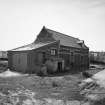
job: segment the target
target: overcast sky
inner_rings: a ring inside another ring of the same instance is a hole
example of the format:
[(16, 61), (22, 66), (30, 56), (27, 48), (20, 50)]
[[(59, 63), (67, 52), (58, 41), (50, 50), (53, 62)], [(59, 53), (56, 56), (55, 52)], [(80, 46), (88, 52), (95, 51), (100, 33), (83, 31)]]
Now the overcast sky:
[(90, 49), (90, 50), (105, 51), (105, 0), (0, 0), (0, 50), (8, 50), (25, 45), (30, 43), (34, 41), (36, 37), (44, 25), (48, 28), (77, 38), (84, 40)]

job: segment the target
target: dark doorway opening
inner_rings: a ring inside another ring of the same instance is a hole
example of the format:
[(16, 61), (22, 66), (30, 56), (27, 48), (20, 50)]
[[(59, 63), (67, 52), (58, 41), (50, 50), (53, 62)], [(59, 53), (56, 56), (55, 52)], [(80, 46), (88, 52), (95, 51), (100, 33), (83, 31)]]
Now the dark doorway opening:
[(58, 72), (61, 72), (62, 70), (62, 62), (58, 62)]
[(45, 52), (41, 53), (43, 54), (43, 64), (45, 64), (46, 60), (46, 53)]

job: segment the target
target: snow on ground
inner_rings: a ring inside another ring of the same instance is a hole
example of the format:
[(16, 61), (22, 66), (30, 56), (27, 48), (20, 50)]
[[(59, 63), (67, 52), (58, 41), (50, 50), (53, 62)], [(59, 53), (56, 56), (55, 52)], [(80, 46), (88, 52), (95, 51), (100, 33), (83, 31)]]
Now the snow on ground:
[[(105, 105), (105, 100), (104, 102), (105, 98), (105, 69), (95, 74), (90, 78), (83, 80), (82, 79), (82, 83), (79, 85), (81, 88), (81, 92), (79, 92), (83, 95), (84, 95), (85, 98), (89, 100), (91, 101), (89, 102), (97, 103), (95, 102), (100, 102), (98, 103), (102, 102), (104, 103), (100, 104), (96, 104), (98, 105)], [(93, 104), (91, 105), (97, 105)]]
[(22, 74), (17, 72), (13, 72), (8, 69), (7, 71), (0, 73), (0, 77), (4, 78), (9, 77), (14, 77), (21, 76), (25, 76), (29, 74)]
[(88, 103), (86, 104), (82, 103), (84, 104), (81, 104), (81, 102), (76, 100), (70, 100), (72, 101), (68, 100), (66, 100), (51, 98), (44, 98), (36, 99), (35, 96), (36, 96), (35, 92), (32, 91), (27, 89), (24, 89), (20, 90), (22, 89), (18, 89), (15, 91), (8, 91), (8, 94), (4, 95), (6, 94), (0, 93), (0, 105), (90, 105)]
[(92, 78), (96, 80), (97, 84), (98, 84), (103, 87), (105, 88), (105, 69), (99, 72), (94, 75), (93, 76)]
[(88, 83), (95, 82), (102, 87), (104, 87), (105, 89), (105, 69), (95, 74), (90, 78), (89, 78), (82, 80), (83, 85), (84, 84)]
[[(79, 98), (80, 96), (78, 91), (78, 87), (76, 85), (78, 78), (70, 75), (66, 76), (48, 77), (40, 77), (35, 75), (21, 76), (21, 78), (19, 73), (19, 76), (17, 76), (13, 78), (10, 75), (10, 78), (0, 78), (0, 105), (90, 105), (88, 104), (82, 104), (80, 103), (82, 99), (77, 99), (77, 97)], [(15, 73), (10, 71), (6, 71), (5, 75), (11, 73), (9, 74)], [(21, 75), (23, 75), (22, 73)]]
[(93, 75), (93, 78), (96, 79), (100, 79), (105, 80), (105, 69)]

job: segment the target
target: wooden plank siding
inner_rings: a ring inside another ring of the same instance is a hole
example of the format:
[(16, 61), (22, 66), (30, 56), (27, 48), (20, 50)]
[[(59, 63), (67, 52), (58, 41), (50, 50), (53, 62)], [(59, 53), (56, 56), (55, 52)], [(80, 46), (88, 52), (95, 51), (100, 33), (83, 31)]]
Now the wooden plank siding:
[(72, 66), (79, 67), (86, 66), (84, 67), (88, 68), (88, 62), (89, 60), (88, 51), (86, 50), (76, 48), (64, 46), (61, 45), (60, 48), (59, 53), (59, 57), (63, 59), (64, 59), (65, 63), (65, 67), (67, 67), (71, 68)]
[[(45, 46), (41, 48), (35, 49), (31, 51), (29, 51), (28, 58), (28, 68), (27, 72), (34, 73), (32, 72), (36, 73), (40, 71), (38, 70), (40, 70), (42, 65), (44, 64), (46, 60), (54, 58), (58, 58), (58, 52), (59, 46), (59, 42), (53, 44), (46, 46)], [(56, 51), (55, 55), (51, 55), (51, 50), (53, 49), (57, 50)]]
[(8, 66), (11, 70), (18, 71), (25, 72), (27, 68), (27, 59), (28, 61), (27, 57), (28, 51), (17, 52), (16, 50), (16, 52), (8, 51)]
[(18, 54), (13, 54), (13, 59), (12, 57), (13, 61), (13, 68), (17, 69), (15, 70), (18, 71), (16, 70), (20, 71), (22, 70), (23, 73), (24, 71), (24, 74), (27, 68), (27, 53), (20, 53), (22, 54), (16, 53)]

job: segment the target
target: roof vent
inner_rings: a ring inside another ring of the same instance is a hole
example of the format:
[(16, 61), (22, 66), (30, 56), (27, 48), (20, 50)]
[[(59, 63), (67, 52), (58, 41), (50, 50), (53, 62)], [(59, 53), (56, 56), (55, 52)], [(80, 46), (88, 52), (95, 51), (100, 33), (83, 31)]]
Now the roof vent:
[(84, 40), (79, 40), (81, 41), (77, 41), (78, 44), (84, 44)]
[(77, 42), (82, 48), (84, 45), (84, 40), (81, 40)]

